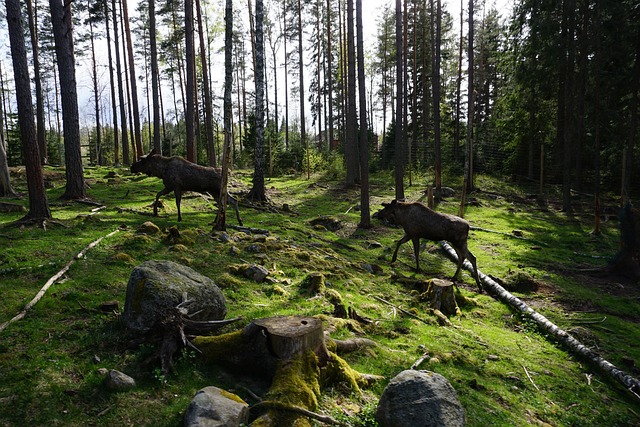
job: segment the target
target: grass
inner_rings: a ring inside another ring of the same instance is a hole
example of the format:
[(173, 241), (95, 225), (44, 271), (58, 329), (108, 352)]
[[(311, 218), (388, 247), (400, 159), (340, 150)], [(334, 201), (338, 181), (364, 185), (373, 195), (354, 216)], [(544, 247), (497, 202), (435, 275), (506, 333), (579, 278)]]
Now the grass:
[[(322, 390), (321, 410), (354, 426), (373, 426), (376, 403), (388, 380), (411, 365), (426, 352), (429, 357), (419, 367), (441, 373), (453, 384), (465, 409), (468, 426), (552, 425), (557, 426), (640, 426), (640, 402), (627, 391), (539, 331), (535, 324), (487, 295), (478, 294), (469, 272), (462, 273), (461, 293), (470, 301), (460, 318), (451, 318), (455, 328), (438, 326), (420, 298), (420, 291), (394, 279), (400, 276), (423, 280), (433, 277), (449, 278), (456, 268), (431, 241), (421, 253), (422, 273), (414, 273), (411, 244), (402, 245), (396, 265), (390, 266), (390, 258), (401, 231), (374, 221), (371, 230), (357, 229), (359, 193), (331, 180), (289, 176), (267, 180), (268, 195), (276, 206), (289, 205), (289, 212), (280, 213), (240, 206), (245, 225), (270, 231), (267, 238), (228, 229), (229, 242), (211, 230), (215, 212), (211, 202), (196, 194), (182, 199), (183, 222), (178, 223), (174, 200), (166, 196), (158, 218), (150, 217), (150, 204), (161, 185), (158, 179), (136, 176), (117, 168), (87, 168), (88, 195), (107, 207), (92, 215), (92, 206), (58, 201), (64, 184), (59, 178), (48, 194), (54, 219), (45, 230), (14, 226), (22, 214), (8, 213), (0, 215), (0, 289), (0, 323), (12, 317), (36, 294), (43, 284), (89, 243), (117, 229), (117, 233), (86, 253), (25, 317), (0, 333), (0, 426), (79, 426), (92, 425), (179, 426), (192, 395), (203, 386), (216, 385), (233, 391), (252, 403), (246, 388), (260, 394), (269, 386), (254, 379), (206, 364), (191, 351), (182, 351), (172, 375), (162, 376), (156, 364), (144, 363), (153, 350), (149, 345), (133, 346), (134, 338), (119, 322), (128, 278), (134, 266), (148, 259), (167, 259), (186, 264), (217, 282), (227, 299), (228, 317), (243, 316), (244, 320), (227, 330), (238, 329), (255, 318), (291, 314), (322, 315), (328, 328), (333, 308), (325, 298), (310, 298), (299, 287), (307, 275), (319, 271), (326, 276), (327, 286), (338, 291), (359, 314), (376, 320), (363, 331), (379, 345), (374, 349), (344, 357), (357, 370), (386, 377), (359, 397), (339, 388)], [(543, 207), (528, 199), (526, 189), (511, 183), (480, 176), (476, 184), (481, 190), (471, 195), (479, 204), (467, 207), (465, 216), (475, 227), (468, 244), (483, 272), (506, 281), (528, 276), (536, 284), (535, 291), (515, 288), (514, 293), (611, 362), (639, 376), (631, 362), (640, 360), (640, 295), (637, 284), (592, 275), (579, 269), (604, 266), (620, 245), (616, 220), (604, 224), (602, 235), (593, 237), (587, 208), (569, 217), (555, 208), (552, 195)], [(132, 392), (107, 392), (99, 368), (118, 369), (134, 377), (139, 385)], [(258, 284), (231, 273), (230, 266), (248, 261), (266, 266), (274, 282)], [(373, 178), (371, 210), (394, 196), (385, 174)], [(310, 219), (329, 214), (344, 225), (336, 233), (310, 225)], [(136, 232), (141, 223), (152, 220), (163, 232), (147, 236)], [(376, 295), (418, 315), (423, 321), (408, 317), (372, 297)], [(452, 198), (439, 204), (438, 210), (457, 214), (458, 201)], [(114, 313), (99, 312), (101, 302), (116, 300), (121, 308)], [(250, 172), (237, 171), (238, 193), (250, 182)], [(182, 237), (179, 245), (166, 239), (170, 227), (177, 226)], [(331, 336), (344, 338), (355, 335), (348, 327), (338, 326)], [(414, 201), (422, 195), (418, 187), (409, 187), (406, 196)], [(370, 274), (364, 264), (380, 266), (382, 273)], [(59, 170), (47, 168), (46, 175), (64, 179)], [(14, 177), (14, 187), (25, 193), (25, 183)], [(516, 229), (524, 238), (511, 236)], [(232, 214), (227, 224), (236, 224)]]

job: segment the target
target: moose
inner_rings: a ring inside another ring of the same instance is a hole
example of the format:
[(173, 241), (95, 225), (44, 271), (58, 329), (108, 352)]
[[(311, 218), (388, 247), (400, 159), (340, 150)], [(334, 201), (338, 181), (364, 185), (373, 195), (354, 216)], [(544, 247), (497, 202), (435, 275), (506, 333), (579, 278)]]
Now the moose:
[[(154, 204), (154, 216), (157, 216), (157, 203), (160, 197), (174, 191), (178, 213), (178, 221), (182, 221), (181, 210), (181, 200), (183, 191), (193, 191), (201, 193), (208, 193), (220, 202), (221, 175), (215, 168), (198, 165), (177, 156), (171, 157), (165, 157), (156, 153), (155, 148), (149, 154), (142, 156), (130, 166), (131, 173), (142, 173), (162, 179), (164, 187), (156, 196)], [(227, 194), (227, 200), (234, 206), (238, 222), (242, 226), (238, 206), (238, 200)]]
[(393, 224), (402, 226), (406, 234), (398, 241), (391, 262), (396, 262), (399, 246), (411, 240), (413, 244), (417, 270), (420, 271), (419, 260), (419, 243), (421, 238), (436, 241), (446, 240), (451, 243), (458, 257), (457, 269), (453, 277), (455, 279), (458, 275), (465, 259), (469, 260), (473, 267), (476, 283), (481, 293), (483, 289), (479, 279), (475, 256), (468, 250), (467, 245), (468, 234), (470, 227), (469, 223), (460, 217), (434, 211), (421, 203), (417, 202), (405, 202), (394, 200), (390, 203), (382, 203), (383, 209), (373, 216)]

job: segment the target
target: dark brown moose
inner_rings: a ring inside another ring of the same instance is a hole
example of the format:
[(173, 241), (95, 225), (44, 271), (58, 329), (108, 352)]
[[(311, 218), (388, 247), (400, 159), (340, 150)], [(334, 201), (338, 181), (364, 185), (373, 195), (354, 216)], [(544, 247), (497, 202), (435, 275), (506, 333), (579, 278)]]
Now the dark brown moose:
[(453, 276), (454, 280), (458, 275), (465, 259), (469, 260), (473, 267), (478, 287), (481, 293), (483, 289), (479, 280), (475, 256), (467, 249), (467, 240), (470, 227), (469, 223), (460, 217), (434, 211), (419, 202), (402, 202), (394, 200), (390, 203), (383, 203), (383, 209), (375, 214), (374, 216), (393, 224), (402, 226), (406, 234), (398, 242), (391, 261), (392, 263), (396, 261), (400, 245), (411, 240), (413, 244), (417, 270), (420, 271), (419, 260), (419, 243), (421, 238), (436, 241), (446, 240), (451, 244), (457, 255), (458, 259), (457, 271)]
[[(165, 187), (157, 193), (154, 205), (154, 216), (157, 216), (157, 203), (160, 197), (174, 191), (178, 213), (178, 221), (182, 221), (180, 205), (183, 191), (193, 191), (201, 193), (207, 193), (219, 200), (220, 196), (221, 174), (214, 168), (201, 166), (188, 161), (180, 157), (165, 157), (152, 150), (149, 154), (141, 157), (130, 166), (131, 173), (142, 173), (162, 179)], [(239, 224), (242, 225), (238, 207), (238, 200), (228, 194), (227, 198), (230, 204), (233, 204)]]

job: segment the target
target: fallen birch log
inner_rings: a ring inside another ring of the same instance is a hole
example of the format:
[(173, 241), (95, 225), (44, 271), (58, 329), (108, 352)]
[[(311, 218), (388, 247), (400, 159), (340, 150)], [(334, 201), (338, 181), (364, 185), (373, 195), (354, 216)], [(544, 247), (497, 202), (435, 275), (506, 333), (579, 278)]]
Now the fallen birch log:
[[(478, 270), (479, 277), (486, 289), (494, 294), (498, 299), (533, 319), (537, 323), (540, 328), (554, 336), (558, 340), (564, 344), (573, 352), (587, 359), (605, 373), (620, 382), (636, 397), (640, 400), (640, 380), (628, 374), (609, 362), (581, 343), (565, 331), (531, 308), (521, 300), (510, 293), (489, 277)], [(457, 262), (457, 255), (451, 246), (447, 242), (442, 241), (440, 246), (444, 249), (448, 256)], [(473, 271), (470, 263), (465, 260), (463, 267), (469, 271)]]
[(112, 236), (120, 230), (116, 230), (94, 241), (87, 246), (65, 265), (66, 266), (49, 279), (36, 295), (18, 314), (8, 321), (0, 324), (0, 332), (2, 332), (8, 325), (25, 317), (27, 313), (44, 295), (49, 288), (65, 274), (77, 259), (81, 259), (85, 255), (87, 251), (100, 243), (103, 239)]

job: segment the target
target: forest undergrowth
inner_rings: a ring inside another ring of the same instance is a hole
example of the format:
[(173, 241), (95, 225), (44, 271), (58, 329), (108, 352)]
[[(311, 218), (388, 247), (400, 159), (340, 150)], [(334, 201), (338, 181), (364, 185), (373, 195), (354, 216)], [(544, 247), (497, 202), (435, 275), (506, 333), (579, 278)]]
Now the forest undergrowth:
[[(202, 362), (195, 350), (182, 350), (169, 376), (148, 360), (156, 349), (138, 342), (120, 323), (128, 277), (135, 266), (149, 259), (166, 259), (184, 264), (213, 279), (227, 299), (228, 317), (242, 316), (243, 320), (222, 331), (237, 330), (257, 318), (280, 315), (320, 316), (334, 339), (363, 336), (378, 343), (367, 351), (344, 356), (355, 370), (386, 377), (359, 395), (341, 387), (322, 390), (321, 411), (352, 426), (375, 426), (374, 414), (379, 396), (389, 380), (424, 357), (418, 368), (440, 373), (452, 383), (464, 407), (468, 426), (640, 426), (640, 400), (539, 330), (535, 323), (486, 294), (479, 294), (472, 277), (465, 271), (457, 284), (467, 303), (461, 307), (462, 316), (449, 318), (453, 326), (440, 326), (423, 297), (424, 285), (431, 278), (450, 279), (456, 268), (435, 242), (423, 242), (420, 272), (415, 272), (411, 244), (402, 245), (396, 264), (389, 263), (401, 230), (373, 220), (371, 229), (359, 229), (359, 190), (322, 176), (290, 176), (268, 179), (266, 184), (271, 206), (253, 206), (242, 199), (250, 184), (250, 171), (235, 171), (230, 191), (240, 197), (244, 225), (256, 230), (237, 230), (234, 216), (228, 217), (228, 238), (211, 230), (216, 210), (212, 198), (190, 193), (182, 201), (183, 221), (179, 223), (173, 197), (164, 197), (159, 217), (152, 217), (151, 203), (162, 186), (158, 179), (134, 175), (122, 168), (86, 168), (89, 197), (100, 206), (58, 200), (64, 189), (64, 175), (60, 169), (45, 168), (45, 178), (51, 183), (48, 195), (53, 217), (45, 229), (18, 226), (22, 213), (0, 213), (0, 290), (0, 324), (10, 319), (29, 302), (44, 284), (92, 241), (119, 230), (86, 252), (26, 315), (0, 332), (0, 426), (67, 426), (179, 426), (194, 392), (211, 384), (234, 392), (251, 404), (269, 388), (263, 381)], [(619, 249), (620, 235), (615, 215), (605, 219), (600, 235), (594, 235), (590, 197), (575, 194), (573, 214), (561, 213), (551, 186), (543, 203), (530, 196), (529, 189), (512, 182), (479, 176), (464, 217), (473, 225), (468, 247), (476, 255), (479, 269), (612, 363), (636, 377), (640, 376), (640, 284), (605, 275), (601, 270)], [(368, 325), (333, 321), (333, 306), (325, 295), (309, 296), (302, 287), (307, 276), (322, 272), (328, 288), (338, 292), (359, 315), (372, 320)], [(135, 378), (138, 384), (133, 391), (116, 393), (106, 390), (99, 368), (117, 369)], [(371, 197), (372, 213), (394, 197), (389, 172), (372, 176)], [(234, 273), (235, 264), (258, 263), (269, 269), (269, 280), (259, 284)], [(13, 186), (26, 197), (2, 200), (27, 205), (26, 186), (19, 170), (12, 170)], [(442, 200), (436, 210), (457, 214), (459, 195)], [(406, 188), (408, 200), (424, 199), (424, 183)], [(161, 229), (157, 234), (140, 233), (140, 225), (150, 220)], [(101, 311), (102, 304), (117, 301), (117, 310)], [(444, 182), (459, 194), (461, 181)], [(332, 227), (311, 224), (322, 216)], [(172, 238), (171, 227), (178, 229), (180, 238)], [(608, 202), (614, 215), (615, 198)]]

